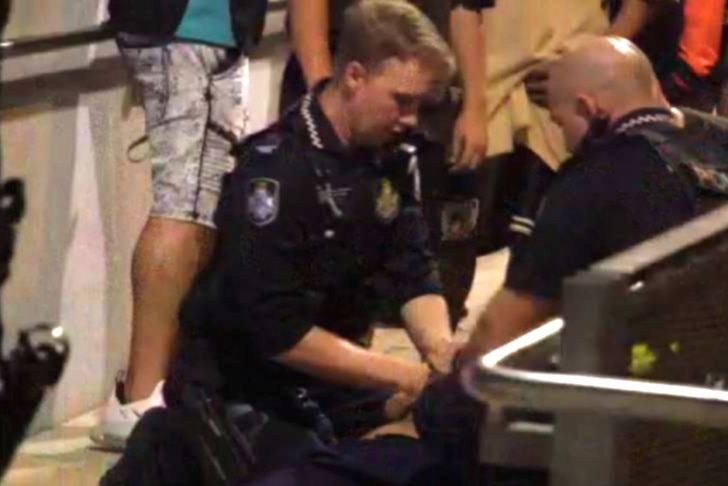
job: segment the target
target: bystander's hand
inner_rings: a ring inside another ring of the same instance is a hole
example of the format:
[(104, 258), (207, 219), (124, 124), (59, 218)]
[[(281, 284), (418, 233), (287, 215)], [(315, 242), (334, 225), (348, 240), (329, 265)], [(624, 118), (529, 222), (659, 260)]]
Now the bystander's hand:
[(525, 85), (528, 96), (532, 103), (542, 107), (547, 107), (548, 102), (547, 97), (547, 88), (549, 76), (549, 62), (544, 62), (533, 69), (525, 78)]
[(487, 115), (484, 107), (475, 107), (471, 108), (465, 107), (460, 113), (455, 125), (452, 146), (452, 155), (451, 162), (453, 171), (460, 172), (476, 169), (486, 157), (488, 143), (487, 120)]

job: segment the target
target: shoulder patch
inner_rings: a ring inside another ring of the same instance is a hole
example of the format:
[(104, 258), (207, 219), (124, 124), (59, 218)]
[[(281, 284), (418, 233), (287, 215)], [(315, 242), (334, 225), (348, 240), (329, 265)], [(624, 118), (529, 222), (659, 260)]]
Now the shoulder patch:
[(275, 124), (261, 131), (248, 136), (233, 149), (234, 155), (240, 155), (250, 151), (265, 155), (269, 155), (273, 154), (283, 141), (283, 135), (277, 130)]
[(272, 154), (280, 145), (282, 141), (282, 136), (278, 133), (272, 130), (270, 131), (264, 132), (251, 141), (252, 148), (259, 153), (267, 155)]
[(265, 145), (261, 144), (259, 145), (255, 145), (254, 148), (257, 152), (265, 155), (269, 155), (271, 154), (277, 149), (278, 145), (277, 144), (273, 144)]
[(280, 183), (276, 180), (268, 178), (255, 178), (248, 183), (247, 192), (247, 215), (250, 222), (256, 226), (262, 227), (275, 221), (278, 215), (279, 205), (279, 201)]

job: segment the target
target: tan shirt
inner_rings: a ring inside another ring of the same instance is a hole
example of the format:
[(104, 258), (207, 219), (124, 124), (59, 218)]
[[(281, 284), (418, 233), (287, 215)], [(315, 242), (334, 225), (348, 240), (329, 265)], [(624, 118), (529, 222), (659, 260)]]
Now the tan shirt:
[(558, 50), (583, 34), (602, 34), (608, 27), (607, 14), (602, 9), (600, 0), (499, 0), (495, 8), (485, 11), (485, 52), (487, 68), (485, 89), (488, 107), (489, 156), (512, 152), (515, 143), (527, 145), (551, 167), (557, 169), (568, 155), (561, 131), (550, 119), (547, 111), (531, 103), (525, 91), (524, 78), (534, 66), (555, 56)]

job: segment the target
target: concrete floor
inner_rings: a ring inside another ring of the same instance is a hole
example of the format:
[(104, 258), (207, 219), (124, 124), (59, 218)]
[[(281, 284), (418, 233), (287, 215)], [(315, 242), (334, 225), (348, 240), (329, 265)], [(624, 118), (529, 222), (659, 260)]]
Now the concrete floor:
[[(91, 430), (98, 425), (98, 409), (73, 420), (58, 428), (29, 437), (22, 446), (2, 484), (6, 486), (34, 486), (43, 484), (52, 485), (87, 486), (96, 485), (101, 475), (117, 461), (119, 455), (95, 450), (88, 436)], [(468, 316), (459, 324), (458, 339), (466, 339), (478, 315), (496, 289), (501, 285), (508, 254), (505, 250), (478, 259), (476, 274), (471, 292), (466, 305), (469, 311)], [(379, 329), (375, 332), (373, 347), (389, 354), (417, 359), (417, 355), (403, 330), (397, 329)]]

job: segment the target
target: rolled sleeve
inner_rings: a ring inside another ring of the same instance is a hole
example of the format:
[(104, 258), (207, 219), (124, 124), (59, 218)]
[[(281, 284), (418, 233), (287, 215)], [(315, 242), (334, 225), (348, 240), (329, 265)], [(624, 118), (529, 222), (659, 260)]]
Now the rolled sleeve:
[(596, 214), (589, 211), (595, 207), (586, 201), (581, 194), (571, 194), (567, 197), (551, 196), (538, 220), (531, 236), (521, 240), (512, 247), (510, 260), (507, 269), (505, 283), (506, 288), (550, 300), (557, 300), (561, 298), (563, 280), (586, 266), (594, 260), (596, 241), (592, 229)]

